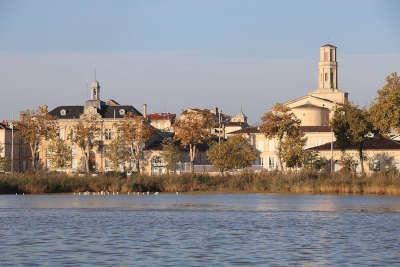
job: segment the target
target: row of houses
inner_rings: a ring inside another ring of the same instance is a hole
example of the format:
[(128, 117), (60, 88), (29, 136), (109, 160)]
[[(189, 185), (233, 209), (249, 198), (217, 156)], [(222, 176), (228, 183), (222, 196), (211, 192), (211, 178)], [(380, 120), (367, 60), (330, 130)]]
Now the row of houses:
[[(91, 169), (102, 172), (111, 170), (110, 164), (105, 155), (105, 150), (116, 134), (115, 123), (129, 113), (138, 116), (143, 116), (158, 133), (158, 138), (147, 146), (144, 157), (143, 171), (149, 174), (162, 174), (166, 172), (166, 164), (162, 156), (161, 145), (162, 139), (173, 136), (175, 122), (178, 118), (174, 113), (148, 113), (146, 104), (141, 112), (131, 105), (122, 105), (114, 100), (103, 101), (100, 96), (101, 90), (99, 82), (95, 80), (90, 85), (90, 98), (82, 105), (63, 105), (50, 110), (49, 114), (55, 118), (60, 130), (60, 137), (65, 139), (67, 134), (78, 122), (84, 114), (92, 114), (98, 117), (100, 124), (101, 132), (99, 136), (102, 146), (98, 146), (91, 152), (90, 159)], [(337, 170), (341, 167), (339, 163), (343, 153), (336, 144), (334, 135), (329, 125), (330, 120), (336, 107), (345, 104), (349, 101), (348, 93), (338, 88), (338, 79), (337, 48), (329, 43), (320, 47), (320, 60), (318, 64), (318, 86), (308, 94), (289, 101), (285, 103), (301, 122), (301, 126), (306, 138), (306, 149), (318, 152), (320, 156), (330, 160), (333, 169)], [(279, 165), (277, 154), (277, 140), (267, 138), (260, 132), (258, 127), (249, 125), (247, 121), (247, 117), (242, 111), (238, 114), (233, 116), (223, 113), (217, 108), (205, 109), (189, 108), (184, 112), (208, 112), (212, 114), (218, 123), (213, 130), (214, 136), (224, 139), (234, 135), (240, 135), (246, 138), (249, 142), (258, 152), (258, 158), (254, 163), (259, 169), (273, 170), (277, 169)], [(389, 165), (394, 166), (399, 166), (400, 160), (400, 145), (397, 141), (376, 136), (370, 138), (366, 143), (364, 149), (367, 157), (364, 162), (366, 171), (374, 171)], [(0, 155), (12, 159), (12, 170), (17, 171), (24, 171), (28, 166), (28, 154), (17, 130), (12, 129), (11, 123), (3, 122), (0, 126), (0, 147), (3, 147)], [(195, 161), (197, 171), (210, 171), (209, 163), (205, 153), (207, 146), (203, 146)], [(82, 165), (82, 154), (78, 148), (72, 146), (72, 163), (69, 171), (79, 171)], [(48, 160), (46, 147), (41, 147), (39, 156), (41, 165), (47, 169), (51, 169), (51, 165)], [(185, 150), (182, 150), (183, 159), (179, 166), (181, 171), (186, 170), (187, 155)], [(357, 160), (358, 148), (350, 148), (346, 153)]]

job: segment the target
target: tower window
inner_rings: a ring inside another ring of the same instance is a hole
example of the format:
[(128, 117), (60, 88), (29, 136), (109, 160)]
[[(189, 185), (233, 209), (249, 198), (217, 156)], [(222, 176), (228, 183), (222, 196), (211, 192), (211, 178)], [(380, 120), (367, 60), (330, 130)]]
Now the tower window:
[(328, 81), (328, 73), (323, 74), (326, 76), (324, 77), (325, 81)]

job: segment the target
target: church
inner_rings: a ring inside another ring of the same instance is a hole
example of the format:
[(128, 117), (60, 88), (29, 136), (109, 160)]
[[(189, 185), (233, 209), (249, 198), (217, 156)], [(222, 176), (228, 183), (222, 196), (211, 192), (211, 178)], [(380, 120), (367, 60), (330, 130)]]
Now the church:
[[(340, 164), (340, 160), (343, 153), (335, 142), (334, 134), (329, 125), (330, 120), (336, 107), (348, 103), (348, 93), (338, 88), (338, 76), (337, 47), (331, 44), (327, 44), (320, 47), (318, 69), (318, 79), (317, 88), (304, 96), (293, 99), (284, 103), (295, 115), (301, 122), (301, 128), (305, 135), (306, 139), (305, 149), (318, 152), (321, 157), (333, 161), (333, 167), (336, 171), (341, 168)], [(374, 171), (376, 166), (386, 166), (389, 162), (399, 168), (400, 158), (400, 143), (393, 140), (384, 139), (380, 137), (374, 137), (367, 141), (364, 148), (364, 152), (368, 159), (364, 162), (366, 171)], [(241, 135), (248, 139), (251, 144), (256, 148), (259, 154), (257, 162), (263, 169), (272, 170), (277, 169), (279, 165), (277, 154), (277, 149), (278, 145), (276, 140), (266, 138), (264, 134), (260, 133), (258, 127), (249, 127), (231, 133), (231, 135)], [(358, 152), (357, 148), (353, 147), (345, 152), (357, 161), (358, 157)]]

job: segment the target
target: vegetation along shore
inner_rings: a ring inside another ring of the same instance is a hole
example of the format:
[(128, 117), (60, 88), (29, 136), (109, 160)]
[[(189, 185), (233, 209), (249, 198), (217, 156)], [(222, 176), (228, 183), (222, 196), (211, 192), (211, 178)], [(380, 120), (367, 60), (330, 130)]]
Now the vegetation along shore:
[(211, 176), (207, 174), (197, 174), (150, 176), (138, 176), (126, 177), (117, 175), (87, 176), (68, 176), (64, 174), (52, 173), (0, 174), (0, 194), (32, 194), (55, 193), (94, 192), (106, 191), (123, 193), (134, 192), (216, 192), (224, 193), (241, 192), (253, 193), (257, 192), (266, 193), (295, 193), (318, 194), (368, 194), (391, 195), (400, 195), (400, 174), (396, 172), (382, 172), (367, 176), (359, 176), (352, 173), (345, 173), (341, 172), (335, 173), (303, 171), (299, 172), (279, 172), (243, 173), (232, 175)]

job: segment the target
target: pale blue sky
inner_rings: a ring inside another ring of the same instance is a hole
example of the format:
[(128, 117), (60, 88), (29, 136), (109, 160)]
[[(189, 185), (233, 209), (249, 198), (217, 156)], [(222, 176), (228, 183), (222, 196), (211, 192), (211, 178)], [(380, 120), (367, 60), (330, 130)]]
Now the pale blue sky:
[(351, 100), (361, 105), (366, 105), (374, 98), (376, 89), (381, 86), (388, 72), (400, 71), (400, 1), (254, 1), (217, 0), (209, 1), (153, 1), (149, 0), (125, 1), (39, 1), (0, 0), (0, 90), (2, 97), (0, 101), (0, 118), (7, 118), (25, 108), (30, 108), (42, 103), (53, 107), (64, 104), (82, 104), (87, 96), (86, 84), (92, 79), (93, 68), (97, 69), (98, 79), (103, 85), (102, 96), (113, 98), (124, 104), (132, 104), (139, 108), (146, 102), (152, 112), (165, 111), (178, 112), (188, 106), (210, 107), (217, 105), (231, 113), (239, 112), (241, 104), (253, 123), (258, 121), (262, 113), (275, 102), (288, 100), (304, 94), (315, 88), (319, 45), (329, 42), (338, 46), (339, 74), (339, 86), (350, 93)]

